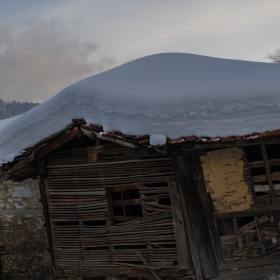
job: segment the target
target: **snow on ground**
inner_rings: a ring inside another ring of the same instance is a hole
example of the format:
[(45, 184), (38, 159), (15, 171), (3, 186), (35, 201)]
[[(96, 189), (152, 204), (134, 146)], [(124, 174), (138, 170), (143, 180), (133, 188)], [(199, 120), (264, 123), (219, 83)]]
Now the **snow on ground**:
[(184, 136), (217, 137), (237, 136), (275, 130), (280, 128), (279, 122), (280, 112), (280, 65), (278, 64), (230, 60), (182, 53), (165, 53), (148, 56), (138, 59), (97, 75), (82, 80), (69, 86), (50, 99), (29, 111), (11, 123), (0, 130), (0, 161), (5, 162), (10, 161), (25, 148), (62, 129), (69, 124), (73, 118), (84, 118), (88, 123), (103, 126), (105, 131), (119, 131), (125, 134), (136, 135), (151, 134), (152, 144), (162, 143), (166, 137), (173, 139), (177, 139)]

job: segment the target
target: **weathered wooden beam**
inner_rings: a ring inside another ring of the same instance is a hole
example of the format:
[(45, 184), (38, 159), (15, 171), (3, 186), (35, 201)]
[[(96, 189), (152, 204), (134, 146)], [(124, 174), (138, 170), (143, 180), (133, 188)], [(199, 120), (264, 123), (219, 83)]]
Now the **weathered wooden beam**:
[(202, 269), (202, 267), (200, 261), (198, 249), (197, 249), (193, 230), (191, 225), (190, 216), (189, 210), (188, 210), (186, 198), (187, 194), (185, 190), (185, 181), (181, 174), (182, 173), (184, 169), (184, 165), (180, 167), (180, 159), (179, 162), (177, 157), (178, 157), (177, 153), (175, 153), (171, 156), (173, 156), (173, 160), (175, 177), (179, 192), (180, 197), (183, 216), (185, 228), (185, 231), (187, 235), (190, 252), (192, 260), (192, 265), (194, 269), (195, 276), (197, 280), (203, 280)]
[(269, 165), (268, 160), (268, 158), (265, 146), (263, 143), (261, 146), (262, 155), (264, 160), (264, 163), (266, 172), (267, 180), (269, 185), (270, 193), (272, 204), (274, 207), (276, 204), (275, 195), (274, 190), (273, 183), (272, 179)]
[[(256, 221), (254, 221), (256, 220), (252, 221), (240, 227), (239, 228), (239, 232), (242, 233), (242, 232), (250, 230), (256, 227)], [(268, 221), (269, 220), (268, 216), (264, 215), (266, 216), (259, 217), (258, 220), (258, 225), (261, 224), (262, 224)], [(228, 235), (234, 234), (234, 232), (229, 232)]]
[[(267, 179), (267, 175), (254, 175), (256, 176), (252, 176), (253, 180), (253, 182), (257, 183), (260, 182), (264, 182), (268, 181)], [(271, 173), (271, 179), (275, 181), (279, 181), (280, 179), (280, 172), (273, 172), (275, 173)]]
[(240, 147), (256, 145), (265, 144), (275, 144), (280, 143), (280, 137), (278, 134), (277, 136), (265, 137), (243, 140), (239, 140), (228, 142), (224, 141), (220, 142), (189, 142), (172, 145), (168, 145), (168, 150), (170, 153), (175, 152), (188, 152), (192, 151), (196, 149), (202, 150), (209, 149), (225, 148), (236, 147)]
[(268, 207), (264, 208), (258, 208), (241, 211), (231, 212), (214, 212), (213, 215), (214, 219), (220, 219), (237, 217), (256, 216), (267, 215), (276, 214), (280, 214), (280, 207)]
[(137, 253), (138, 256), (145, 265), (156, 279), (158, 280), (162, 280), (160, 278), (156, 273), (149, 265), (147, 261), (145, 259), (141, 254), (142, 253), (138, 252)]
[(242, 240), (243, 242), (242, 238), (243, 239), (242, 235), (239, 230), (238, 224), (237, 223), (237, 219), (235, 218), (233, 218), (233, 223), (235, 231), (235, 234), (237, 239), (238, 247), (241, 248), (242, 248)]
[[(127, 275), (129, 277), (135, 278), (135, 276), (140, 277), (151, 278), (151, 273), (148, 268), (126, 267), (125, 265), (121, 266), (120, 265), (113, 267), (115, 266), (110, 265), (103, 267), (99, 265), (93, 266), (89, 268), (76, 268), (75, 264), (72, 269), (68, 268), (64, 270), (65, 275), (72, 277), (76, 272), (85, 277), (101, 277), (113, 275), (116, 277), (123, 275)], [(191, 270), (184, 271), (184, 273), (180, 272), (178, 267), (176, 268), (172, 268), (164, 268), (156, 272), (161, 277), (163, 277), (163, 279), (168, 278), (168, 280), (172, 274), (173, 279), (181, 279), (183, 275), (193, 275), (193, 271)], [(135, 254), (138, 259), (140, 258)]]
[[(254, 188), (256, 192), (267, 192), (271, 189), (269, 189), (269, 185), (254, 185)], [(280, 190), (280, 184), (274, 184), (274, 190)]]
[(244, 173), (243, 176), (246, 182), (249, 183), (251, 193), (253, 194), (254, 201), (254, 205), (257, 207), (259, 207), (259, 201), (258, 201), (256, 193), (254, 188), (254, 184), (250, 167), (249, 168), (248, 158), (244, 147), (242, 147), (243, 155), (244, 166), (243, 169)]
[[(259, 161), (249, 162), (249, 167), (252, 168), (256, 168), (263, 167), (264, 165), (264, 161), (263, 160)], [(279, 166), (280, 164), (280, 159), (268, 159), (268, 162), (269, 166)]]
[(19, 161), (6, 172), (5, 172), (3, 177), (5, 181), (6, 180), (15, 180), (17, 174), (24, 174), (30, 170), (30, 162), (20, 161)]
[(200, 152), (197, 150), (193, 152), (193, 159), (196, 176), (196, 180), (199, 192), (204, 215), (207, 223), (210, 236), (214, 254), (216, 259), (217, 263), (222, 263), (223, 261), (223, 256), (221, 248), (220, 239), (217, 228), (216, 228), (213, 217), (213, 209), (211, 201), (206, 189), (206, 184), (204, 178), (203, 171), (200, 158)]
[[(56, 139), (35, 151), (34, 153), (27, 157), (24, 161), (20, 161), (11, 167), (5, 175), (5, 179), (7, 180), (13, 176), (17, 177), (17, 174), (24, 173), (22, 172), (30, 170), (30, 163), (40, 158), (51, 151), (69, 141), (77, 135), (78, 131), (78, 127), (75, 127), (69, 131), (65, 132)], [(30, 176), (32, 176), (31, 173)]]
[[(259, 226), (260, 223), (258, 217), (256, 216), (255, 215), (254, 220), (256, 229), (259, 242), (262, 243), (263, 243), (262, 233)], [(268, 217), (267, 216), (263, 216), (267, 218), (268, 221)]]
[(208, 279), (217, 276), (217, 265), (213, 251), (206, 221), (203, 212), (197, 189), (196, 183), (194, 179), (194, 174), (191, 163), (191, 154), (173, 154), (174, 159), (176, 179), (179, 190), (186, 229), (193, 261), (194, 271), (195, 269), (196, 279)]
[(81, 127), (82, 132), (89, 137), (93, 139), (99, 138), (103, 140), (105, 140), (118, 144), (128, 147), (132, 148), (136, 148), (139, 146), (135, 144), (120, 138), (108, 136), (102, 134), (102, 135), (97, 132), (88, 129), (84, 127)]
[(78, 135), (79, 128), (78, 127), (74, 127), (74, 128), (69, 131), (68, 131), (61, 135), (56, 139), (52, 141), (46, 145), (36, 151), (34, 155), (32, 157), (28, 158), (28, 161), (32, 161), (36, 160), (40, 158), (51, 151), (66, 143)]
[(229, 262), (221, 264), (218, 265), (218, 267), (219, 271), (226, 270), (230, 270), (234, 268), (255, 268), (261, 266), (267, 265), (280, 264), (280, 257), (278, 256), (274, 256), (272, 257), (271, 256), (267, 257), (258, 258), (243, 260), (239, 261)]
[[(279, 264), (275, 265), (270, 265), (270, 264), (266, 266), (257, 266), (257, 265), (253, 268), (248, 268), (238, 269), (234, 266), (234, 270), (226, 271), (221, 271), (219, 277), (211, 279), (214, 280), (225, 280), (223, 279), (232, 280), (256, 280), (269, 279), (273, 279), (274, 276), (275, 275), (279, 275), (280, 273), (280, 266)], [(255, 258), (250, 261), (254, 264), (255, 259)], [(267, 277), (269, 276), (273, 277), (271, 278)], [(237, 262), (233, 262), (233, 264), (235, 263)]]
[(188, 248), (187, 239), (185, 230), (183, 217), (180, 199), (178, 192), (176, 183), (169, 180), (168, 185), (169, 189), (169, 193), (171, 204), (172, 213), (174, 228), (176, 239), (176, 241), (178, 256), (179, 265), (180, 269), (189, 269), (190, 267), (189, 263)]
[(47, 198), (46, 188), (46, 184), (45, 180), (46, 180), (42, 175), (39, 179), (39, 184), (41, 197), (43, 208), (44, 215), (46, 228), (48, 241), (49, 245), (50, 252), (52, 264), (55, 269), (56, 267), (56, 265), (54, 251), (54, 247), (52, 233), (50, 221), (50, 216), (48, 203)]

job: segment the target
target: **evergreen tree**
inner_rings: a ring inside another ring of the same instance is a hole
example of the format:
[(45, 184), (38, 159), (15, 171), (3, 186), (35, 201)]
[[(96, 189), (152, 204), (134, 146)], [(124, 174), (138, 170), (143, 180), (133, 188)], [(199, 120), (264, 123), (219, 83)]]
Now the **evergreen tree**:
[(23, 102), (13, 101), (9, 102), (11, 101), (4, 102), (0, 97), (0, 120), (1, 120), (15, 116), (22, 114), (26, 112), (39, 104), (40, 103)]

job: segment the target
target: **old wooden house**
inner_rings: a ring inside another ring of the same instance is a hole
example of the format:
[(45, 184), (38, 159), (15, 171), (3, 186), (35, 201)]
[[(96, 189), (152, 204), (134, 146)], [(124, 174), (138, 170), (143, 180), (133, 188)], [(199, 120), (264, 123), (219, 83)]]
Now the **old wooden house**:
[[(183, 134), (175, 139), (160, 137), (149, 135), (118, 132), (118, 125), (114, 131), (104, 127), (109, 124), (107, 118), (103, 125), (89, 121), (84, 118), (72, 118), (72, 123), (37, 142), (35, 133), (41, 134), (40, 130), (31, 131), (33, 126), (27, 136), (35, 138), (36, 142), (11, 160), (1, 165), (2, 175), (7, 179), (19, 181), (29, 178), (39, 178), (51, 259), (58, 279), (65, 277), (79, 277), (86, 279), (194, 279), (265, 279), (265, 277), (280, 275), (280, 233), (279, 229), (280, 202), (279, 198), (280, 182), (280, 131), (275, 129), (253, 133), (215, 137)], [(258, 116), (249, 117), (246, 111), (247, 121), (253, 123)], [(22, 123), (19, 118), (18, 128), (28, 120), (23, 116)], [(227, 126), (221, 120), (220, 127), (225, 130)], [(16, 124), (10, 126), (17, 136)], [(34, 120), (34, 108), (29, 118)], [(38, 111), (45, 111), (43, 105)], [(43, 127), (45, 122), (41, 122), (39, 128)], [(233, 116), (231, 112), (232, 122), (236, 121)], [(74, 89), (81, 85), (74, 84)], [(73, 87), (69, 91), (73, 94)]]

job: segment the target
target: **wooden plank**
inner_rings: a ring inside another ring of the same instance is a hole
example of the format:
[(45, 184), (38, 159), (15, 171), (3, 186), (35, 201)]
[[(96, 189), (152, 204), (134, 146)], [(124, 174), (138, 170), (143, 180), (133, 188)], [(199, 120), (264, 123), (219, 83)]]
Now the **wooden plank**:
[(40, 176), (39, 181), (40, 192), (42, 201), (44, 215), (46, 227), (47, 235), (50, 251), (51, 259), (53, 267), (56, 268), (55, 255), (54, 256), (53, 238), (52, 233), (50, 220), (49, 215), (49, 208), (47, 199), (46, 186), (46, 180), (44, 177)]
[(265, 175), (254, 175), (256, 176), (252, 176), (252, 179), (254, 183), (265, 182), (267, 181), (267, 176)]
[(263, 137), (253, 139), (239, 140), (235, 140), (226, 142), (227, 141), (213, 142), (191, 142), (168, 146), (168, 152), (172, 153), (173, 152), (190, 152), (196, 149), (204, 150), (207, 149), (229, 148), (236, 147), (242, 147), (255, 145), (266, 144), (279, 144), (280, 142), (280, 137), (278, 134), (277, 136)]
[(204, 178), (203, 171), (200, 158), (200, 153), (197, 149), (193, 153), (193, 159), (196, 176), (196, 180), (199, 191), (201, 203), (202, 205), (204, 215), (206, 219), (207, 224), (211, 240), (211, 242), (213, 250), (217, 263), (222, 263), (223, 261), (223, 256), (221, 248), (220, 239), (217, 228), (216, 228), (213, 217), (213, 209), (211, 201), (209, 195), (206, 190), (206, 184)]
[(229, 270), (235, 268), (251, 268), (249, 267), (255, 268), (259, 266), (263, 266), (268, 265), (279, 264), (280, 266), (280, 257), (278, 256), (272, 256), (274, 257), (268, 256), (270, 257), (265, 257), (250, 259), (238, 261), (231, 262), (220, 264), (218, 266), (219, 271), (225, 270)]
[[(254, 182), (256, 183), (260, 182), (264, 182), (268, 181), (268, 179), (266, 175), (254, 175), (256, 176), (252, 176)], [(277, 181), (279, 181), (280, 179), (280, 172), (275, 172), (270, 174), (272, 180)]]
[(169, 189), (169, 193), (171, 204), (172, 213), (174, 228), (176, 238), (176, 242), (178, 255), (179, 265), (180, 269), (189, 269), (190, 265), (189, 264), (188, 247), (183, 217), (181, 206), (180, 198), (177, 190), (177, 186), (175, 182), (169, 181), (168, 184)]
[[(263, 240), (261, 231), (259, 227), (260, 222), (259, 221), (258, 217), (256, 216), (254, 216), (254, 220), (257, 233), (258, 239), (260, 243), (263, 243)], [(265, 217), (264, 220), (267, 221), (268, 219), (268, 217), (267, 216), (263, 216)]]
[[(271, 207), (271, 199), (269, 194), (264, 194), (266, 195), (262, 195), (258, 196), (258, 198), (259, 206), (263, 208), (266, 207)], [(275, 204), (280, 205), (280, 195), (279, 197), (280, 193), (279, 190), (277, 190), (275, 191), (276, 197), (275, 196), (276, 202), (277, 203)]]
[[(258, 280), (271, 279), (275, 280), (277, 279), (275, 275), (279, 275), (280, 273), (280, 265), (268, 265), (264, 267), (262, 266), (257, 266), (253, 268), (249, 268), (237, 269), (234, 266), (234, 270), (228, 271), (222, 271), (217, 278), (213, 278), (212, 280), (225, 280), (223, 279), (232, 280)], [(268, 276), (272, 276), (269, 279)]]
[(34, 156), (33, 156), (30, 158), (28, 158), (28, 161), (32, 161), (36, 160), (40, 158), (44, 155), (48, 153), (58, 147), (74, 138), (78, 133), (78, 127), (74, 127), (74, 128), (66, 132), (58, 137), (58, 138), (39, 149), (35, 152)]
[(155, 272), (149, 265), (147, 261), (145, 259), (141, 254), (140, 252), (137, 252), (138, 257), (140, 258), (145, 265), (150, 271), (154, 277), (158, 280), (162, 280), (160, 278)]
[[(269, 185), (254, 185), (254, 188), (256, 192), (268, 192), (270, 190)], [(280, 184), (274, 184), (274, 190), (280, 190)]]
[(176, 167), (176, 179), (179, 190), (182, 206), (185, 224), (187, 225), (186, 230), (189, 241), (194, 267), (197, 279), (206, 279), (214, 277), (217, 275), (217, 266), (214, 254), (211, 245), (211, 241), (202, 208), (193, 174), (191, 163), (191, 154), (179, 154), (175, 156), (174, 154)]
[(269, 166), (279, 166), (280, 164), (280, 159), (270, 159), (268, 160)]
[(266, 215), (275, 214), (280, 214), (280, 207), (268, 207), (264, 208), (256, 208), (248, 210), (232, 212), (214, 212), (213, 215), (214, 219), (220, 219), (237, 217), (256, 216)]
[(190, 216), (190, 214), (187, 205), (186, 197), (187, 195), (184, 189), (185, 189), (185, 180), (182, 180), (181, 177), (182, 169), (185, 167), (179, 167), (180, 161), (178, 162), (177, 156), (178, 157), (177, 153), (175, 153), (171, 156), (173, 156), (174, 171), (175, 173), (176, 183), (178, 187), (181, 203), (181, 205), (183, 216), (185, 228), (185, 232), (187, 233), (188, 242), (192, 259), (192, 263), (194, 270), (195, 276), (197, 280), (203, 280), (202, 269), (200, 261), (198, 249), (197, 248), (193, 230), (191, 225)]
[[(126, 275), (129, 277), (135, 278), (136, 276), (140, 278), (141, 277), (148, 278), (152, 280), (151, 276), (151, 272), (146, 268), (129, 267), (117, 265), (117, 266), (110, 265), (102, 267), (101, 265), (91, 265), (89, 269), (89, 267), (77, 268), (75, 264), (70, 268), (64, 269), (65, 274), (72, 277), (77, 272), (84, 277), (88, 277), (92, 278), (108, 276), (113, 275), (119, 275), (117, 276)], [(182, 279), (182, 273), (180, 273), (179, 268), (172, 268), (168, 267), (157, 271), (158, 275), (163, 277), (163, 279)], [(191, 270), (186, 272), (187, 275), (191, 275), (193, 274)], [(140, 258), (135, 254), (138, 259)], [(66, 280), (64, 279), (60, 278), (62, 280)], [(172, 275), (172, 278), (169, 276)]]
[(249, 167), (252, 168), (257, 168), (265, 166), (264, 165), (264, 164), (263, 160), (260, 161), (248, 162)]
[[(255, 168), (264, 167), (264, 161), (262, 160), (260, 161), (249, 162), (249, 167), (251, 168)], [(280, 164), (280, 159), (268, 159), (268, 162), (269, 166), (279, 166)]]
[[(112, 196), (110, 190), (108, 189), (106, 189), (106, 199), (108, 210), (108, 218), (106, 222), (108, 226), (114, 226), (115, 224), (115, 222), (113, 218), (114, 216), (112, 200)], [(109, 244), (109, 249), (110, 251), (114, 250), (114, 246), (111, 245), (110, 236), (108, 241), (107, 241)]]
[(108, 225), (113, 226), (115, 225), (115, 222), (113, 218), (114, 214), (113, 210), (112, 197), (111, 193), (109, 189), (106, 189), (106, 199), (108, 210)]
[(122, 139), (119, 138), (114, 136), (100, 135), (99, 133), (92, 130), (90, 130), (84, 126), (82, 127), (81, 128), (82, 132), (87, 136), (93, 139), (99, 138), (103, 140), (105, 140), (118, 144), (128, 147), (133, 148), (137, 148), (138, 145), (126, 140)]
[(270, 174), (272, 175), (271, 176), (272, 180), (277, 181), (279, 181), (280, 179), (280, 172), (275, 172)]
[(263, 143), (261, 146), (262, 155), (264, 160), (264, 163), (266, 172), (267, 180), (269, 185), (270, 193), (272, 204), (274, 206), (276, 205), (274, 189), (270, 169), (268, 162), (268, 158), (265, 146)]
[(257, 197), (254, 187), (254, 184), (252, 176), (251, 170), (248, 163), (248, 158), (244, 147), (242, 147), (243, 154), (244, 168), (244, 178), (246, 183), (249, 184), (250, 187), (249, 190), (253, 195), (254, 201), (254, 206), (259, 207), (259, 203)]
[[(241, 233), (248, 230), (252, 229), (256, 227), (256, 223), (255, 220), (253, 221), (248, 223), (240, 227), (239, 228), (239, 232)], [(268, 221), (269, 220), (268, 216), (264, 215), (266, 216), (263, 216), (259, 218), (258, 219), (258, 224), (262, 224)], [(233, 232), (231, 232), (227, 234), (229, 234), (230, 235), (235, 233)]]
[[(67, 142), (73, 138), (78, 134), (78, 127), (74, 127), (74, 128), (70, 130), (65, 132), (56, 139), (40, 148), (28, 157), (24, 161), (20, 161), (10, 168), (9, 167), (9, 171), (5, 174), (5, 179), (7, 180), (13, 176), (14, 174), (16, 178), (16, 176), (21, 173), (25, 170), (29, 169), (30, 165), (30, 162), (34, 161), (40, 158), (51, 151)], [(34, 174), (30, 173), (30, 177), (34, 177)], [(26, 174), (25, 177), (23, 178), (26, 178)]]
[(242, 240), (243, 238), (239, 231), (238, 225), (237, 223), (237, 219), (235, 218), (233, 218), (233, 223), (235, 231), (235, 234), (237, 239), (238, 247), (241, 248), (242, 248)]

